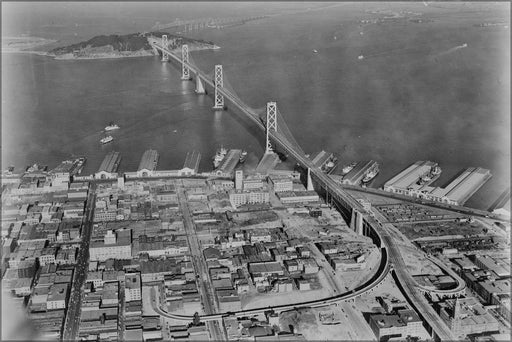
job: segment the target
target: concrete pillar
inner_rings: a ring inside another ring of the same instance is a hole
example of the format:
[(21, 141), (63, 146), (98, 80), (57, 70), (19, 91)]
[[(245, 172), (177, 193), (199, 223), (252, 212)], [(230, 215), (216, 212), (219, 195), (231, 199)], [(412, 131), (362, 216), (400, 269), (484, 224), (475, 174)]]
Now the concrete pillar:
[(313, 191), (314, 189), (311, 176), (311, 170), (312, 169), (308, 168), (307, 173), (307, 190), (309, 191)]
[(351, 220), (350, 224), (350, 228), (358, 234), (363, 236), (363, 218), (362, 213), (355, 209), (353, 209), (352, 212)]

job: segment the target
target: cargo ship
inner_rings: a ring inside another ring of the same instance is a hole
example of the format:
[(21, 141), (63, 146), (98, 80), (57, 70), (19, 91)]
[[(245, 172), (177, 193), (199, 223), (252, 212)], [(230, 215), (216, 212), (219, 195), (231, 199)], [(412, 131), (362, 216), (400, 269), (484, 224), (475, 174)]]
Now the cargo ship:
[(101, 139), (100, 140), (101, 143), (104, 144), (108, 143), (112, 141), (113, 141), (113, 137), (111, 136), (107, 136)]
[(222, 147), (218, 150), (217, 151), (213, 159), (213, 162), (214, 168), (218, 168), (224, 159), (227, 153), (227, 151), (224, 147), (220, 146)]
[(342, 176), (346, 175), (347, 174), (354, 168), (357, 163), (355, 162), (353, 162), (347, 165), (342, 168)]
[(417, 182), (418, 185), (427, 185), (435, 181), (440, 175), (442, 171), (438, 164), (433, 165), (430, 170), (423, 175), (419, 177), (418, 181)]
[(110, 122), (108, 126), (105, 127), (105, 131), (110, 131), (119, 129), (120, 127), (116, 124), (112, 122)]
[(377, 163), (375, 163), (373, 167), (369, 169), (361, 181), (363, 185), (364, 185), (370, 182), (378, 175), (379, 171), (380, 171)]

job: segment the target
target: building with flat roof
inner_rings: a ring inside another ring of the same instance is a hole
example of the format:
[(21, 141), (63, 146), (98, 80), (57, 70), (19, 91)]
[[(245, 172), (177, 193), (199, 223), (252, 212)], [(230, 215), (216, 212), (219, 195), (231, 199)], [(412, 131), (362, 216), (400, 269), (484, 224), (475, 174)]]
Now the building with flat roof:
[(120, 229), (115, 232), (109, 231), (105, 236), (103, 241), (92, 241), (89, 249), (91, 261), (105, 261), (108, 259), (132, 259), (131, 230)]
[(293, 181), (291, 177), (278, 175), (269, 175), (268, 178), (269, 182), (272, 186), (275, 192), (282, 192), (293, 191)]
[(426, 174), (430, 172), (431, 169), (438, 164), (430, 161), (417, 161), (395, 176), (388, 181), (384, 185), (384, 190), (388, 191), (393, 192), (393, 189), (412, 189), (419, 190), (425, 187), (419, 184), (418, 183), (419, 179)]
[(55, 284), (50, 286), (47, 299), (47, 310), (51, 310), (64, 309), (66, 308), (66, 302), (68, 286), (67, 284)]
[(138, 167), (137, 171), (137, 175), (140, 177), (149, 177), (153, 175), (153, 171), (155, 171), (158, 163), (159, 155), (157, 151), (155, 150), (149, 149), (151, 150), (146, 150), (143, 154)]
[(472, 167), (466, 169), (457, 177), (445, 187), (431, 187), (428, 182), (422, 185), (417, 183), (420, 177), (429, 171), (435, 164), (428, 161), (419, 161), (409, 167), (385, 183), (384, 190), (391, 192), (444, 203), (456, 205), (462, 205), (482, 186), (490, 179), (492, 175), (489, 170), (481, 168)]
[(258, 204), (269, 203), (270, 199), (268, 191), (231, 191), (229, 194), (229, 198), (230, 202), (234, 208), (236, 208), (242, 205), (249, 204)]
[(307, 203), (318, 202), (320, 199), (318, 195), (315, 191), (284, 191), (279, 193), (278, 191), (277, 196), (282, 203), (282, 204), (286, 204)]
[(384, 340), (384, 338), (394, 338), (392, 337), (404, 338), (408, 336), (415, 337), (422, 337), (424, 333), (424, 329), (421, 320), (414, 310), (406, 309), (404, 310), (398, 310), (397, 314), (379, 314), (370, 316), (369, 324), (372, 330), (379, 341)]
[(141, 299), (141, 278), (140, 273), (128, 273), (126, 274), (125, 275), (125, 300), (126, 302), (135, 301), (140, 301)]
[(121, 159), (120, 153), (112, 151), (106, 155), (101, 164), (98, 170), (95, 175), (95, 178), (102, 179), (117, 178), (117, 172)]
[(238, 165), (242, 151), (243, 150), (237, 149), (232, 149), (227, 152), (227, 153), (222, 162), (222, 163), (219, 168), (215, 171), (217, 175), (222, 176), (232, 177), (234, 174), (234, 170), (237, 165)]

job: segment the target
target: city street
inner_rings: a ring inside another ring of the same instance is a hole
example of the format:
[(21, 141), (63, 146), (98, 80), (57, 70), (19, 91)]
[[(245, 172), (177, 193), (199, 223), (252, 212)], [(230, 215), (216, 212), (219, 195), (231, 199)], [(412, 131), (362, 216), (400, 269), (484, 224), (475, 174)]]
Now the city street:
[[(206, 314), (212, 314), (217, 312), (217, 308), (215, 298), (209, 278), (208, 269), (203, 257), (194, 222), (186, 199), (186, 195), (183, 188), (178, 188), (178, 197), (180, 208), (182, 212), (185, 230), (186, 232), (193, 264), (199, 278), (196, 279), (204, 308)], [(216, 341), (222, 341), (226, 340), (224, 335), (217, 322), (209, 322), (207, 326), (212, 339)]]
[(79, 250), (70, 295), (62, 336), (62, 340), (76, 340), (78, 337), (78, 333), (80, 321), (81, 305), (82, 296), (88, 268), (89, 254), (89, 245), (92, 231), (96, 184), (91, 183), (87, 200), (82, 228), (82, 241)]

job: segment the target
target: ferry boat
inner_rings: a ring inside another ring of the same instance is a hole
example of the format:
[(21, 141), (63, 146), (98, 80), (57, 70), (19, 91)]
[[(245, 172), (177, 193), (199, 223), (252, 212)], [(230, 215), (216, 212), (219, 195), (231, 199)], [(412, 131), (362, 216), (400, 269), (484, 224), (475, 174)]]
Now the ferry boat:
[(363, 178), (362, 180), (362, 184), (364, 185), (368, 183), (374, 179), (376, 177), (380, 170), (379, 169), (378, 164), (375, 164), (372, 168), (368, 170), (366, 174)]
[(216, 154), (213, 159), (213, 162), (214, 168), (218, 168), (224, 159), (227, 153), (227, 151), (224, 147), (220, 146), (222, 147), (218, 150), (217, 150)]
[(243, 150), (241, 154), (239, 160), (240, 163), (244, 163), (247, 157), (247, 153), (248, 155), (247, 151)]
[(110, 131), (119, 129), (120, 127), (116, 124), (112, 122), (110, 122), (108, 126), (105, 127), (105, 131)]
[(344, 166), (342, 170), (342, 174), (343, 176), (347, 174), (354, 168), (357, 163), (355, 162), (353, 162), (348, 165)]
[(107, 136), (103, 138), (99, 141), (103, 144), (109, 143), (109, 142), (113, 141), (113, 137), (111, 136)]

